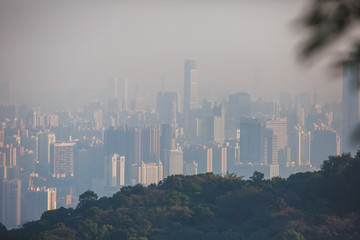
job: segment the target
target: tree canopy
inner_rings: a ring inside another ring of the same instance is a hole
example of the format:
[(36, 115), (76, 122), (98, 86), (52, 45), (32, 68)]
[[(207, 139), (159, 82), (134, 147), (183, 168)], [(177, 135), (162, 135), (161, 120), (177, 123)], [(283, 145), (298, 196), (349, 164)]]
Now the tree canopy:
[(154, 240), (159, 239), (254, 239), (285, 240), (324, 239), (360, 239), (360, 192), (358, 188), (360, 181), (360, 153), (354, 156), (347, 154), (331, 157), (324, 163), (321, 171), (293, 174), (288, 179), (278, 178), (265, 180), (262, 173), (256, 171), (251, 180), (245, 180), (232, 174), (224, 177), (210, 173), (191, 176), (178, 175), (169, 177), (157, 185), (144, 186), (140, 185), (124, 187), (111, 197), (103, 197), (98, 200), (95, 193), (88, 191), (81, 195), (79, 206), (75, 209), (62, 208), (45, 212), (40, 220), (27, 223), (20, 229), (7, 230), (0, 224), (0, 239), (124, 239)]

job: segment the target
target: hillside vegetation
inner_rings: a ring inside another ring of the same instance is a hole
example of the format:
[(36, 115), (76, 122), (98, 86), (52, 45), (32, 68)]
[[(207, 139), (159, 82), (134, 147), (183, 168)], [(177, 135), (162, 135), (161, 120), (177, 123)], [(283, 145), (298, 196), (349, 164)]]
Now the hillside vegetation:
[(98, 198), (91, 190), (84, 193), (79, 198), (80, 203), (76, 209), (68, 209), (62, 208), (44, 213), (39, 221), (26, 223), (21, 229), (6, 230), (5, 226), (0, 226), (0, 239), (110, 239), (162, 240), (167, 239), (213, 239), (282, 240), (305, 239), (327, 240), (332, 239), (360, 239), (360, 151), (354, 158), (349, 154), (331, 157), (323, 163), (322, 171), (293, 174), (288, 179), (276, 178), (264, 180), (262, 173), (256, 172), (248, 181), (230, 174), (224, 177), (208, 173), (194, 176), (184, 176), (180, 175), (168, 177), (157, 185), (125, 187), (111, 197)]

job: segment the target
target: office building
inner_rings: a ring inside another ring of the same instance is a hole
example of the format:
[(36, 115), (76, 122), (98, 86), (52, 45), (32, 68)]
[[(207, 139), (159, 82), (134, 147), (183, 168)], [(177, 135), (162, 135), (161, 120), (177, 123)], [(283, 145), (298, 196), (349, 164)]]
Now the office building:
[(118, 154), (114, 154), (114, 155), (108, 157), (104, 157), (106, 158), (105, 163), (105, 176), (106, 186), (111, 187), (117, 187), (124, 186), (125, 184), (125, 156), (119, 156)]
[(2, 159), (0, 159), (0, 166), (2, 161), (1, 160), (5, 160), (5, 166), (10, 167), (15, 167), (17, 164), (17, 148), (12, 146), (13, 145), (6, 145), (5, 147), (1, 147), (0, 150), (0, 154), (2, 155)]
[(220, 174), (223, 176), (225, 176), (227, 172), (227, 149), (228, 148), (224, 147), (213, 148), (212, 172), (216, 174)]
[(152, 162), (156, 162), (160, 160), (160, 128), (161, 127), (158, 126), (154, 127), (146, 127), (142, 129), (141, 138), (142, 143), (141, 144), (141, 152), (142, 156), (141, 159), (146, 163)]
[(240, 147), (241, 149), (240, 154), (240, 158), (241, 162), (246, 163), (261, 163), (263, 159), (263, 128), (261, 120), (256, 118), (245, 117), (241, 118), (240, 125)]
[(157, 108), (158, 118), (160, 122), (164, 124), (168, 124), (174, 127), (178, 126), (177, 125), (177, 112), (179, 112), (178, 105), (179, 98), (178, 97), (178, 93), (176, 92), (158, 92), (157, 95)]
[(213, 156), (213, 149), (207, 147), (203, 145), (194, 145), (184, 148), (183, 153), (183, 158), (184, 162), (189, 163), (191, 164), (195, 162), (197, 165), (197, 172), (200, 173), (212, 172)]
[(213, 112), (214, 110), (213, 116), (209, 116), (207, 119), (207, 123), (206, 130), (207, 140), (212, 143), (220, 144), (221, 146), (224, 142), (225, 138), (224, 132), (225, 128), (225, 116), (224, 109), (222, 105), (218, 105), (220, 106), (215, 106)]
[(315, 130), (312, 135), (311, 148), (311, 164), (318, 169), (320, 169), (323, 162), (323, 161), (327, 160), (329, 156), (333, 156), (341, 154), (339, 150), (340, 140), (335, 131), (329, 130)]
[(193, 110), (198, 108), (199, 106), (198, 91), (198, 76), (196, 62), (195, 60), (186, 59), (184, 62), (184, 102), (183, 109), (184, 107), (184, 112), (188, 112), (189, 110)]
[(238, 129), (239, 129), (240, 119), (241, 117), (250, 116), (251, 114), (251, 99), (249, 94), (244, 92), (239, 92), (229, 96), (229, 102), (227, 114), (226, 132), (228, 137), (235, 140), (237, 128)]
[(43, 133), (39, 133), (37, 137), (38, 139), (38, 162), (39, 160), (41, 170), (48, 172), (49, 172), (50, 168), (50, 145), (56, 143), (56, 139), (55, 134)]
[(113, 78), (109, 87), (113, 94), (114, 99), (117, 99), (117, 111), (127, 111), (128, 109), (128, 80), (125, 76), (124, 78), (115, 77), (114, 80)]
[(265, 122), (265, 126), (267, 129), (271, 129), (273, 133), (277, 138), (277, 145), (279, 150), (282, 149), (284, 149), (287, 144), (288, 139), (287, 132), (287, 119), (285, 118), (273, 118), (275, 119), (268, 120)]
[(184, 165), (183, 157), (183, 153), (182, 149), (179, 148), (175, 149), (169, 150), (165, 152), (164, 172), (164, 177), (175, 175), (183, 174), (183, 163)]
[(19, 227), (21, 222), (21, 180), (2, 180), (0, 183), (0, 192), (1, 196), (0, 197), (1, 201), (0, 206), (1, 207), (0, 212), (1, 222), (9, 229)]
[(291, 163), (286, 167), (297, 166), (303, 166), (310, 165), (311, 161), (311, 132), (309, 131), (302, 130), (301, 128), (297, 127), (296, 127), (289, 136), (289, 147), (291, 150)]
[(184, 161), (184, 175), (194, 175), (198, 174), (198, 165), (195, 161), (188, 163)]
[(56, 210), (56, 188), (47, 188), (31, 187), (25, 192), (24, 197), (22, 203), (22, 223), (39, 220), (41, 216), (45, 211), (52, 210)]
[(349, 59), (343, 62), (343, 79), (342, 102), (342, 111), (343, 116), (342, 125), (341, 141), (342, 147), (341, 152), (352, 152), (353, 154), (356, 152), (357, 146), (353, 140), (352, 142), (352, 134), (355, 130), (359, 120), (359, 94), (358, 90), (359, 86), (359, 61), (357, 57), (359, 53), (356, 52), (349, 55)]
[(139, 183), (144, 185), (157, 184), (161, 181), (163, 180), (163, 166), (161, 162), (162, 161), (159, 161), (155, 163), (146, 163), (142, 162), (138, 164), (133, 164), (131, 173), (132, 177), (132, 185), (137, 184)]
[(263, 159), (264, 157), (263, 163), (266, 164), (278, 164), (278, 139), (277, 135), (274, 135), (272, 129), (265, 129), (264, 132), (264, 150)]
[(73, 177), (74, 175), (74, 165), (75, 151), (75, 147), (76, 143), (68, 143), (62, 142), (64, 143), (57, 143), (51, 144), (50, 152), (51, 154), (51, 161), (50, 163), (51, 173), (53, 177), (60, 178)]

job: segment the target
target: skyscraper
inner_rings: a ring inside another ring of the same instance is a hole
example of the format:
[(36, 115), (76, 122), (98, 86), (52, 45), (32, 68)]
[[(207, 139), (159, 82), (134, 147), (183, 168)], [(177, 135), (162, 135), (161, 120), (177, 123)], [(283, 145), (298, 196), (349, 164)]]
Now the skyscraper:
[(116, 100), (117, 110), (118, 111), (127, 111), (128, 109), (128, 79), (125, 77), (121, 78), (119, 77), (115, 77), (111, 79), (110, 79), (108, 83), (108, 94)]
[(177, 120), (177, 116), (178, 108), (177, 110), (178, 102), (178, 94), (175, 92), (158, 92), (157, 95), (157, 106), (158, 116), (159, 120), (161, 123), (170, 124), (175, 127), (176, 127)]
[(50, 161), (50, 145), (55, 143), (56, 141), (56, 139), (55, 134), (41, 133), (39, 133), (38, 136), (38, 158), (41, 168), (41, 170), (48, 171), (49, 171)]
[(3, 224), (8, 228), (12, 228), (20, 226), (21, 214), (21, 180), (2, 180), (0, 183), (0, 197), (1, 201), (0, 206), (0, 219)]
[(37, 187), (37, 188), (32, 187), (25, 192), (22, 204), (22, 222), (27, 222), (37, 220), (39, 220), (41, 216), (45, 211), (52, 210), (56, 209), (56, 188), (41, 188)]
[(217, 148), (214, 148), (213, 151), (213, 164), (212, 162), (213, 169), (212, 169), (215, 174), (220, 174), (223, 176), (225, 176), (227, 172), (227, 148), (225, 147), (221, 147)]
[(339, 152), (338, 151), (339, 139), (335, 131), (329, 130), (317, 130), (313, 131), (313, 137), (311, 143), (311, 164), (315, 167), (319, 169), (320, 169), (321, 165), (325, 159), (326, 160), (329, 156), (335, 155), (339, 155), (341, 153)]
[(229, 105), (227, 113), (227, 122), (226, 124), (227, 128), (226, 130), (227, 136), (231, 138), (235, 138), (237, 129), (239, 128), (240, 118), (246, 116), (250, 116), (251, 112), (251, 100), (250, 95), (244, 92), (239, 92), (233, 94), (229, 96)]
[(106, 157), (105, 176), (106, 181), (106, 185), (110, 187), (115, 187), (124, 186), (125, 184), (125, 156), (120, 156), (117, 154), (112, 155), (114, 156)]
[(240, 158), (241, 162), (248, 163), (259, 163), (263, 160), (262, 156), (263, 152), (263, 128), (261, 120), (254, 118), (247, 117), (245, 118), (241, 118), (240, 125), (240, 147), (241, 149), (240, 154)]
[(75, 147), (76, 143), (56, 143), (51, 145), (51, 173), (52, 173), (54, 177), (62, 178), (69, 177), (73, 177), (74, 175), (74, 167)]
[(186, 59), (184, 62), (184, 104), (183, 109), (184, 107), (184, 112), (186, 112), (193, 109), (197, 109), (198, 107), (198, 76), (197, 72), (196, 61), (194, 60)]
[(287, 134), (287, 119), (285, 118), (273, 118), (275, 119), (267, 120), (265, 124), (265, 125), (267, 129), (271, 129), (273, 132), (273, 133), (277, 138), (277, 145), (279, 150), (282, 149), (284, 149), (287, 144), (288, 137)]
[(207, 140), (211, 142), (214, 142), (219, 144), (223, 144), (224, 142), (224, 132), (225, 124), (224, 109), (222, 105), (220, 105), (214, 107), (214, 112), (213, 116), (209, 116), (207, 119), (207, 124), (206, 128)]
[(169, 150), (165, 152), (164, 173), (164, 177), (170, 176), (173, 175), (183, 174), (183, 162), (184, 164), (183, 157), (183, 151), (179, 148), (175, 149)]
[(358, 53), (350, 53), (349, 60), (343, 61), (343, 81), (342, 104), (343, 116), (342, 137), (341, 141), (342, 145), (342, 152), (356, 152), (356, 147), (351, 140), (351, 135), (354, 131), (359, 119), (359, 95), (358, 91), (359, 81), (359, 61), (357, 57)]
[(156, 127), (146, 127), (142, 130), (141, 137), (141, 142), (142, 140), (141, 147), (141, 155), (142, 153), (141, 159), (146, 163), (159, 161), (160, 159), (160, 127), (158, 126)]
[(132, 178), (131, 183), (134, 184), (138, 184), (138, 183), (146, 185), (155, 184), (156, 184), (160, 183), (158, 182), (163, 180), (163, 167), (161, 161), (159, 161), (155, 163), (145, 163), (142, 161), (141, 163), (135, 164), (132, 165), (131, 174)]

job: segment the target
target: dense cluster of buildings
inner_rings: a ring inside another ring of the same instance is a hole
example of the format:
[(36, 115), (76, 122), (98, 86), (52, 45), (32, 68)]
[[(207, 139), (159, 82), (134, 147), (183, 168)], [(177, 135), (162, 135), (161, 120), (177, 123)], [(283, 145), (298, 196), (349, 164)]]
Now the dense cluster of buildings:
[(62, 207), (76, 207), (78, 196), (89, 188), (101, 196), (111, 195), (119, 190), (122, 186), (138, 184), (148, 185), (157, 183), (170, 175), (181, 174), (197, 174), (210, 172), (222, 175), (230, 173), (248, 177), (255, 171), (263, 172), (267, 178), (279, 176), (285, 177), (294, 172), (320, 169), (321, 164), (330, 155), (336, 155), (343, 151), (352, 152), (356, 149), (348, 139), (358, 120), (358, 91), (347, 91), (351, 82), (358, 82), (359, 74), (359, 63), (350, 57), (349, 61), (344, 62), (343, 92), (343, 102), (320, 104), (316, 93), (304, 93), (293, 95), (285, 92), (281, 93), (278, 100), (265, 101), (260, 98), (254, 99), (246, 92), (238, 92), (230, 95), (226, 100), (219, 102), (207, 99), (200, 101), (196, 60), (185, 60), (184, 69), (184, 88), (182, 92), (169, 92), (164, 90), (157, 92), (157, 107), (144, 109), (145, 99), (141, 96), (136, 96), (129, 101), (128, 90), (128, 80), (124, 78), (113, 78), (110, 85), (111, 93), (105, 101), (95, 101), (76, 111), (66, 111), (44, 112), (38, 107), (30, 108), (24, 105), (18, 105), (10, 103), (11, 93), (10, 85), (5, 82), (1, 82), (0, 130), (0, 221), (9, 228), (17, 227), (26, 222), (38, 219), (44, 211)]

